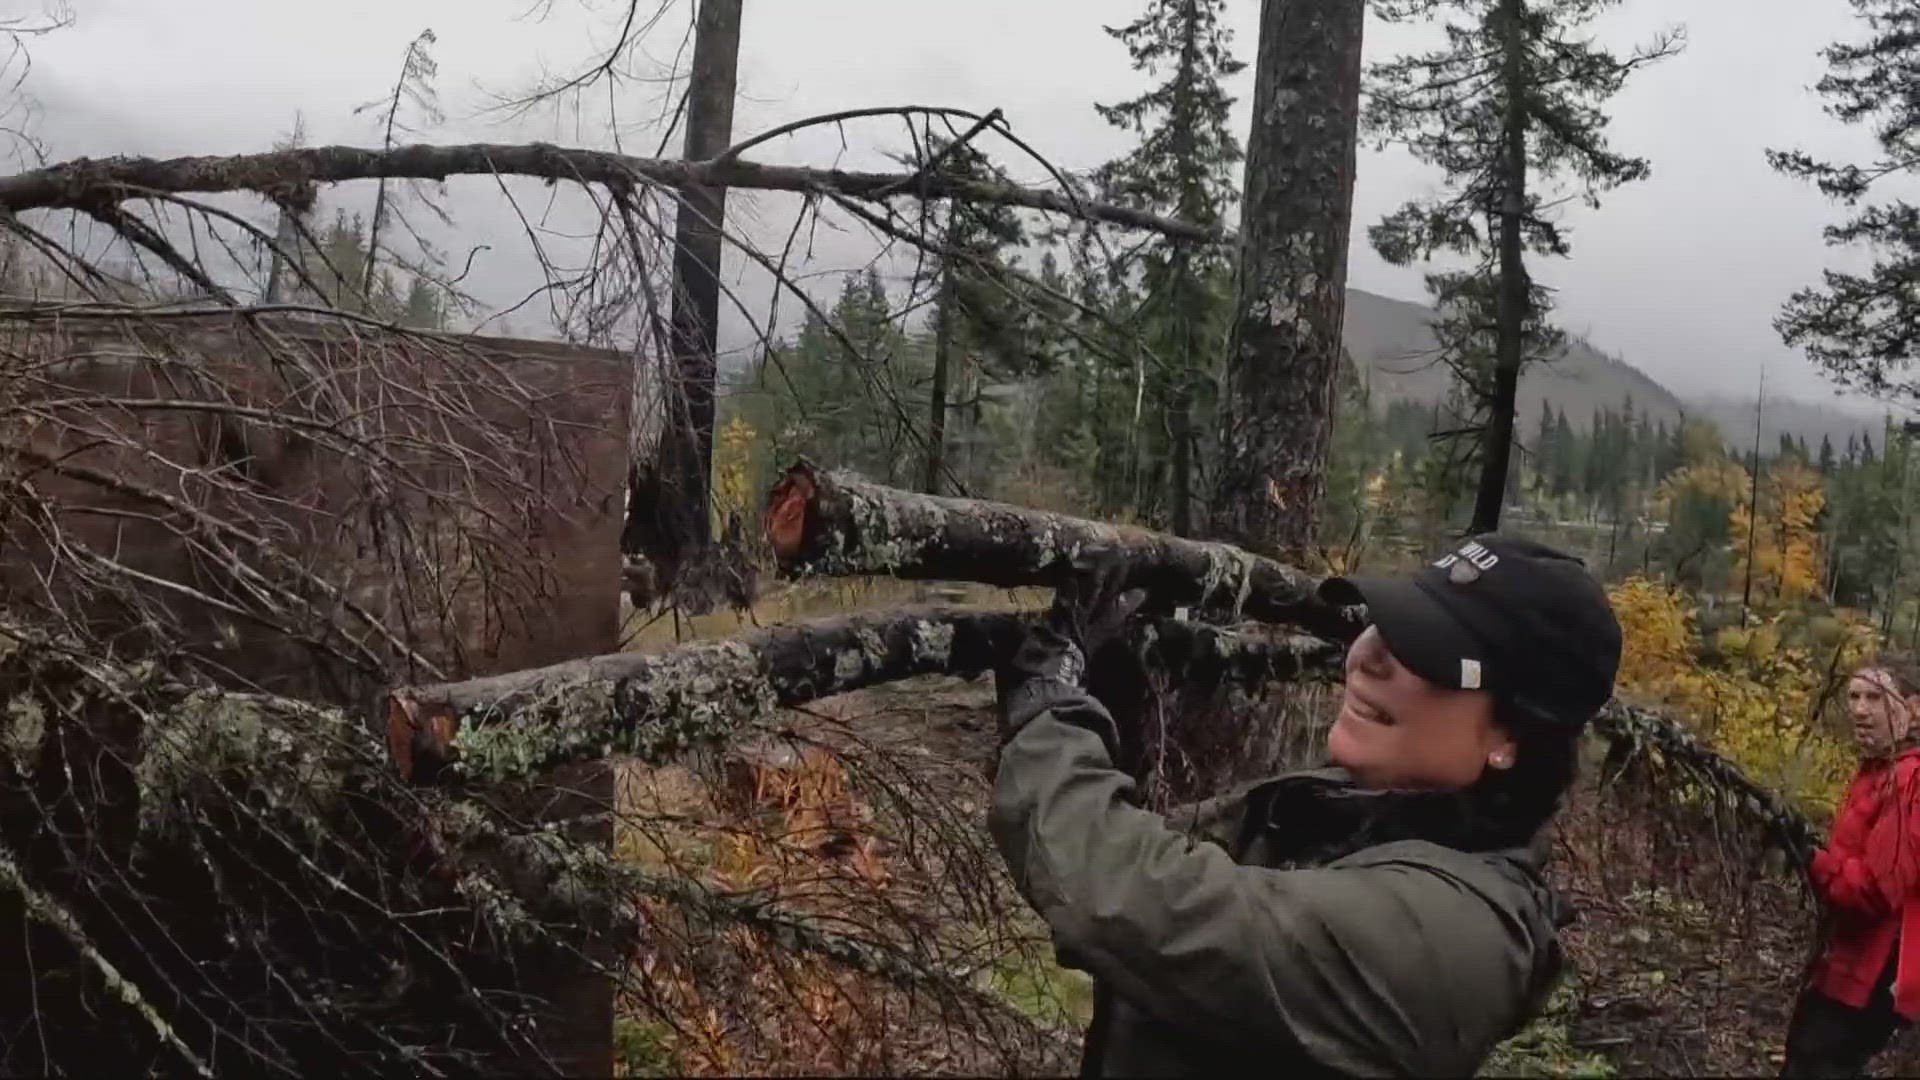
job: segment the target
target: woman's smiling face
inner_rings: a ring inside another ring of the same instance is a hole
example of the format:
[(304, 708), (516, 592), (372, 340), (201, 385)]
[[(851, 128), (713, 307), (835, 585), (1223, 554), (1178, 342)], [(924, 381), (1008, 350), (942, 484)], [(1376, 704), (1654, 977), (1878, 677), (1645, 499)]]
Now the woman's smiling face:
[(1360, 785), (1371, 788), (1459, 789), (1471, 785), (1487, 767), (1505, 768), (1512, 765), (1513, 743), (1493, 721), (1493, 697), (1484, 691), (1437, 686), (1416, 675), (1395, 658), (1376, 627), (1368, 627), (1350, 647), (1345, 664), (1345, 692), (1340, 711), (1327, 739), (1331, 762), (1348, 770)]

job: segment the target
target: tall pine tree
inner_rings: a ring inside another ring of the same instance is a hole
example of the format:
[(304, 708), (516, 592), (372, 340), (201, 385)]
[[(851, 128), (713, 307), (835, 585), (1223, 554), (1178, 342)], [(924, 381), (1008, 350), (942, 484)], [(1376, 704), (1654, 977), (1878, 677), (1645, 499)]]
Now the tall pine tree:
[(1551, 353), (1559, 340), (1546, 326), (1547, 298), (1528, 273), (1526, 255), (1565, 257), (1570, 252), (1566, 233), (1550, 219), (1539, 181), (1570, 177), (1586, 203), (1597, 206), (1600, 193), (1649, 175), (1648, 162), (1609, 150), (1603, 107), (1635, 69), (1678, 50), (1677, 31), (1622, 59), (1574, 33), (1618, 0), (1380, 0), (1374, 11), (1389, 21), (1443, 18), (1449, 45), (1436, 51), (1397, 59), (1370, 69), (1371, 94), (1363, 118), (1368, 130), (1383, 143), (1403, 143), (1418, 160), (1442, 168), (1449, 190), (1441, 196), (1409, 202), (1370, 230), (1370, 239), (1383, 257), (1402, 266), (1446, 251), (1474, 259), (1471, 269), (1428, 276), (1437, 307), (1449, 313), (1440, 330), (1457, 372), (1481, 406), (1480, 481), (1470, 530), (1480, 533), (1498, 528), (1514, 434), (1514, 404), (1523, 363)]
[[(946, 211), (940, 252), (926, 265), (938, 281), (923, 487), (928, 493), (941, 494), (949, 471), (949, 421), (953, 384), (970, 375), (997, 380), (1024, 376), (1029, 366), (1023, 332), (1026, 317), (1007, 286), (1005, 249), (1023, 244), (1026, 238), (1020, 218), (1006, 206), (954, 201)], [(1006, 180), (1006, 176), (974, 148), (935, 136), (927, 142), (925, 168), (958, 178)], [(955, 352), (976, 362), (966, 371), (955, 371)], [(978, 402), (977, 387), (968, 387), (961, 400)], [(977, 405), (967, 418), (977, 422)]]
[(1814, 183), (1825, 194), (1855, 211), (1849, 219), (1824, 231), (1829, 245), (1871, 249), (1878, 258), (1864, 274), (1826, 270), (1822, 286), (1803, 289), (1791, 297), (1776, 325), (1788, 345), (1801, 347), (1839, 383), (1873, 392), (1893, 390), (1920, 397), (1920, 387), (1900, 377), (1920, 347), (1920, 299), (1911, 285), (1920, 269), (1920, 208), (1890, 194), (1883, 202), (1861, 206), (1878, 184), (1891, 178), (1896, 184), (1920, 172), (1920, 6), (1909, 0), (1849, 0), (1871, 34), (1864, 42), (1836, 44), (1823, 52), (1830, 70), (1814, 89), (1828, 101), (1827, 112), (1848, 124), (1870, 123), (1879, 151), (1867, 164), (1824, 162), (1803, 152), (1769, 151), (1769, 160), (1777, 171)]
[[(1109, 198), (1210, 228), (1219, 226), (1231, 199), (1243, 150), (1229, 127), (1232, 103), (1222, 84), (1245, 68), (1231, 53), (1231, 32), (1220, 22), (1226, 0), (1150, 0), (1144, 13), (1132, 23), (1106, 31), (1126, 46), (1136, 70), (1166, 77), (1146, 93), (1119, 104), (1095, 106), (1104, 120), (1141, 137), (1136, 149), (1101, 168), (1098, 179)], [(1195, 417), (1202, 389), (1213, 382), (1231, 300), (1218, 286), (1228, 270), (1221, 249), (1155, 236), (1140, 252), (1141, 285), (1148, 300), (1141, 313), (1146, 339), (1161, 362), (1155, 389), (1166, 418), (1170, 454), (1166, 469), (1170, 527), (1177, 535), (1191, 535), (1197, 458)]]

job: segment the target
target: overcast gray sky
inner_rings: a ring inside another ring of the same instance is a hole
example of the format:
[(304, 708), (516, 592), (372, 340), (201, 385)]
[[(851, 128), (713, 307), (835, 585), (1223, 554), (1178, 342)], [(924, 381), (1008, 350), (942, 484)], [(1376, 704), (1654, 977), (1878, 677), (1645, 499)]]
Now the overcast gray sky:
[[(1749, 396), (1764, 364), (1770, 391), (1828, 400), (1832, 392), (1807, 363), (1783, 347), (1769, 324), (1783, 299), (1840, 257), (1824, 248), (1819, 229), (1840, 213), (1809, 188), (1770, 173), (1762, 153), (1769, 146), (1854, 154), (1871, 149), (1864, 135), (1830, 121), (1807, 88), (1821, 75), (1820, 46), (1857, 32), (1845, 0), (1629, 0), (1598, 25), (1604, 40), (1628, 45), (1678, 23), (1689, 31), (1687, 52), (1639, 75), (1614, 104), (1616, 147), (1652, 159), (1654, 178), (1613, 194), (1601, 211), (1572, 211), (1573, 260), (1538, 264), (1535, 275), (1559, 288), (1559, 320), (1685, 395)], [(408, 40), (431, 27), (448, 123), (421, 136), (430, 141), (545, 139), (575, 145), (608, 146), (603, 95), (586, 103), (583, 121), (547, 111), (512, 125), (476, 114), (486, 91), (523, 89), (544, 70), (571, 70), (612, 38), (625, 0), (554, 0), (545, 18), (529, 17), (539, 0), (334, 0), (325, 6), (277, 0), (70, 0), (77, 25), (36, 43), (31, 89), (46, 107), (41, 129), (54, 155), (233, 153), (265, 148), (303, 113), (312, 142), (376, 143), (378, 126), (352, 107), (386, 93)], [(1083, 170), (1125, 149), (1126, 138), (1097, 119), (1091, 104), (1126, 97), (1143, 85), (1120, 47), (1098, 28), (1133, 16), (1136, 0), (971, 0), (964, 5), (908, 0), (746, 0), (738, 135), (798, 117), (858, 106), (913, 103), (1004, 110), (1017, 131), (1063, 166)], [(1420, 272), (1387, 267), (1367, 246), (1363, 227), (1435, 179), (1403, 155), (1365, 153), (1360, 164), (1350, 279), (1359, 288), (1420, 300)], [(512, 210), (486, 182), (473, 181), (453, 193), (463, 244), (489, 243), (473, 274), (492, 299), (516, 295), (539, 282)], [(869, 122), (840, 133), (821, 130), (767, 149), (768, 160), (875, 167), (904, 145), (898, 123)], [(652, 153), (647, 123), (658, 111), (660, 86), (637, 85), (620, 103), (627, 151)], [(683, 42), (690, 3), (684, 0), (648, 37), (649, 58), (664, 71)], [(757, 229), (785, 231), (791, 201), (735, 198), (738, 214)], [(1252, 60), (1260, 2), (1234, 0), (1229, 9), (1240, 57)], [(850, 235), (820, 239), (822, 265), (836, 270), (859, 264), (865, 240)], [(1423, 39), (1417, 33), (1370, 24), (1369, 59), (1383, 59)], [(1252, 70), (1237, 80), (1243, 132)], [(39, 0), (0, 0), (0, 10), (31, 11)]]

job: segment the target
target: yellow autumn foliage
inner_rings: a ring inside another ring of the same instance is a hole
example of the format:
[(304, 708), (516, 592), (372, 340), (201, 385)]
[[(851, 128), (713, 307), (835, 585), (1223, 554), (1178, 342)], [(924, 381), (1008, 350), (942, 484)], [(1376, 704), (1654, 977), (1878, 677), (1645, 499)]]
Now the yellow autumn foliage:
[(1734, 461), (1723, 456), (1707, 457), (1673, 471), (1661, 482), (1654, 496), (1653, 508), (1660, 518), (1671, 517), (1674, 503), (1681, 497), (1689, 494), (1722, 500), (1728, 503), (1742, 503), (1750, 498), (1751, 478), (1747, 471)]
[(1714, 662), (1705, 663), (1696, 612), (1683, 593), (1660, 582), (1636, 575), (1608, 591), (1623, 630), (1623, 654), (1617, 689), (1622, 698), (1658, 708), (1682, 720), (1757, 781), (1782, 792), (1818, 819), (1829, 817), (1856, 765), (1855, 749), (1842, 730), (1822, 718), (1831, 676), (1843, 676), (1874, 651), (1878, 643), (1871, 628), (1853, 616), (1836, 616), (1841, 629), (1836, 647), (1818, 651), (1784, 644), (1784, 614), (1759, 625), (1717, 635)]
[(713, 487), (713, 502), (717, 525), (724, 522), (729, 513), (746, 514), (751, 496), (750, 481), (753, 447), (757, 434), (751, 423), (741, 416), (734, 416), (716, 432), (712, 466), (714, 474)]
[(1788, 604), (1813, 596), (1819, 591), (1821, 564), (1816, 520), (1825, 503), (1824, 481), (1818, 472), (1796, 461), (1784, 460), (1769, 470), (1761, 485), (1759, 518), (1755, 521), (1749, 497), (1744, 494), (1730, 515), (1730, 531), (1735, 550), (1734, 580), (1743, 582), (1747, 573), (1747, 548), (1752, 547), (1754, 596), (1771, 598), (1776, 604)]

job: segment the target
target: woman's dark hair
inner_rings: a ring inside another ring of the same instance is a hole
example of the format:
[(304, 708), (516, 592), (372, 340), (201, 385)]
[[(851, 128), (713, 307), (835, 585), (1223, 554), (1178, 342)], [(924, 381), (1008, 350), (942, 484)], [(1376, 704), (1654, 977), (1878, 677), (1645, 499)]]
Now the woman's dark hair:
[(1506, 769), (1487, 768), (1466, 793), (1479, 829), (1491, 840), (1505, 847), (1529, 844), (1558, 811), (1566, 795), (1578, 777), (1581, 747), (1581, 732), (1537, 714), (1520, 703), (1504, 696), (1495, 698), (1495, 723), (1514, 741), (1514, 762)]

